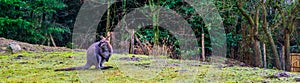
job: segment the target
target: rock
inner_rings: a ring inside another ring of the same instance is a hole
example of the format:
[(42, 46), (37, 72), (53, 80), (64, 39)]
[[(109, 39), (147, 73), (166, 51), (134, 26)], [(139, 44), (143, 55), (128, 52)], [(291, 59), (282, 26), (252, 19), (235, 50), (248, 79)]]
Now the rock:
[(20, 59), (25, 56), (19, 55), (13, 59)]
[(246, 64), (242, 62), (238, 65), (242, 66), (246, 66)]
[(300, 82), (300, 77), (298, 77), (296, 78), (295, 79), (296, 82)]
[(16, 57), (23, 57), (25, 56), (19, 55)]
[(253, 70), (258, 70), (258, 68), (254, 67)]
[(234, 65), (232, 64), (227, 64), (227, 67), (234, 67)]
[(276, 78), (285, 77), (289, 77), (294, 76), (294, 75), (286, 73), (287, 72), (282, 72), (275, 74), (271, 76), (268, 77), (272, 78)]
[(85, 52), (87, 50), (83, 49), (75, 49), (72, 51), (79, 52)]
[(138, 58), (134, 56), (133, 55), (130, 59), (133, 61), (139, 61), (139, 58)]
[(66, 58), (75, 58), (75, 56), (69, 56)]
[(290, 74), (289, 74), (285, 72), (282, 72), (275, 74), (279, 77), (290, 77), (294, 75)]
[(223, 68), (228, 67), (224, 64), (218, 64), (214, 65), (214, 68)]
[(22, 59), (20, 57), (16, 57), (13, 59)]
[(175, 70), (175, 72), (186, 72), (188, 70)]
[(180, 64), (168, 64), (167, 66), (173, 67), (178, 66), (180, 66)]
[(73, 50), (65, 47), (55, 47), (40, 45), (35, 44), (31, 44), (24, 42), (22, 42), (10, 39), (6, 39), (2, 37), (0, 37), (0, 54), (2, 50), (2, 52), (5, 52), (12, 53), (12, 50), (11, 50), (9, 45), (12, 44), (17, 44), (21, 47), (21, 51), (24, 51), (22, 50), (29, 52), (27, 51), (34, 52), (38, 52), (43, 51), (41, 52), (46, 52), (61, 51), (59, 52), (64, 51), (71, 51)]
[(28, 62), (19, 62), (19, 64), (28, 64)]
[(131, 57), (121, 57), (120, 60), (135, 61), (140, 61), (140, 58), (133, 56)]
[(266, 81), (262, 81), (262, 83), (269, 83)]
[(201, 67), (202, 65), (198, 63), (193, 63), (188, 65), (192, 66)]
[(20, 46), (20, 45), (15, 42), (11, 42), (10, 44), (9, 42), (9, 47), (8, 48), (10, 49), (7, 49), (13, 53), (16, 53), (21, 51), (22, 50)]
[(0, 52), (4, 52), (5, 50), (1, 48), (0, 47)]

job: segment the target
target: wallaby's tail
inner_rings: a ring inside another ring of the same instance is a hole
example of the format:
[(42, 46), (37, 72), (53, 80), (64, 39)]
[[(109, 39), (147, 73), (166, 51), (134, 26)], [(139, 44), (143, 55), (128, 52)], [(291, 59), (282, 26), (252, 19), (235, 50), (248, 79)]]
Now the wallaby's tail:
[(87, 64), (86, 65), (77, 67), (73, 67), (67, 68), (57, 69), (53, 71), (66, 71), (79, 70), (89, 69), (91, 66)]

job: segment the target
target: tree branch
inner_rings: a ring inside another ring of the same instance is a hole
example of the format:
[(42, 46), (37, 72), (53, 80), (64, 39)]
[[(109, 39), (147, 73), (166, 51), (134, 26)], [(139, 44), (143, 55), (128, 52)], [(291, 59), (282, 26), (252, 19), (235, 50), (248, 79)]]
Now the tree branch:
[(299, 3), (294, 2), (296, 3), (293, 3), (298, 5), (294, 6), (289, 16), (289, 19), (290, 21), (288, 25), (289, 29), (289, 32), (288, 30), (289, 34), (293, 33), (294, 29), (294, 25), (296, 18), (296, 16), (299, 11), (300, 3), (299, 5), (300, 0), (297, 2)]
[(253, 18), (248, 14), (246, 12), (242, 7), (242, 3), (240, 1), (236, 0), (236, 3), (237, 7), (242, 14), (242, 15), (246, 17), (246, 20), (247, 18), (252, 26), (255, 25)]
[(258, 29), (259, 21), (259, 17), (260, 5), (258, 5), (256, 9), (255, 18), (255, 24)]

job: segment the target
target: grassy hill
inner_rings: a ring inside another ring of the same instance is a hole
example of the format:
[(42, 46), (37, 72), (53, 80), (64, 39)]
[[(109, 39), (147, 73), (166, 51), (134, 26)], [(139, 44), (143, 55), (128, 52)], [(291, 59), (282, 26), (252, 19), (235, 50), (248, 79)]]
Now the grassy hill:
[(55, 72), (54, 70), (59, 68), (63, 68), (84, 65), (86, 61), (85, 52), (25, 52), (17, 54), (11, 55), (6, 55), (2, 54), (0, 57), (0, 82), (102, 82), (115, 82), (119, 83), (130, 82), (186, 82), (214, 82), (212, 83), (221, 82), (271, 82), (269, 83), (278, 82), (296, 82), (295, 79), (300, 76), (300, 73), (290, 72), (284, 73), (292, 75), (289, 77), (276, 77), (276, 73), (277, 74), (284, 71), (247, 67), (242, 67), (235, 65), (227, 65), (222, 62), (223, 58), (214, 59), (212, 62), (203, 62), (191, 60), (177, 60), (171, 59), (161, 56), (149, 56), (139, 55), (117, 54), (113, 55), (109, 62), (105, 63), (105, 65), (109, 65), (115, 67), (110, 69), (104, 70), (98, 70), (93, 67), (89, 70), (69, 71), (61, 71)]

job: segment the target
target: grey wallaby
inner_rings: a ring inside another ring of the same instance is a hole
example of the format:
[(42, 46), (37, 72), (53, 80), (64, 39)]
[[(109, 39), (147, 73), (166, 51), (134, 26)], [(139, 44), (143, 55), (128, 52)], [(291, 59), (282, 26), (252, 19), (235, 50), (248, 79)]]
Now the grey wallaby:
[(89, 46), (89, 48), (87, 50), (87, 61), (85, 65), (84, 66), (74, 67), (59, 69), (54, 70), (57, 71), (63, 71), (80, 70), (89, 69), (90, 67), (94, 65), (96, 69), (108, 69), (113, 67), (111, 66), (103, 66), (103, 65), (106, 60), (106, 63), (109, 59), (113, 51), (111, 44), (105, 39), (107, 38), (105, 38), (101, 36), (101, 37), (100, 41), (96, 42)]

